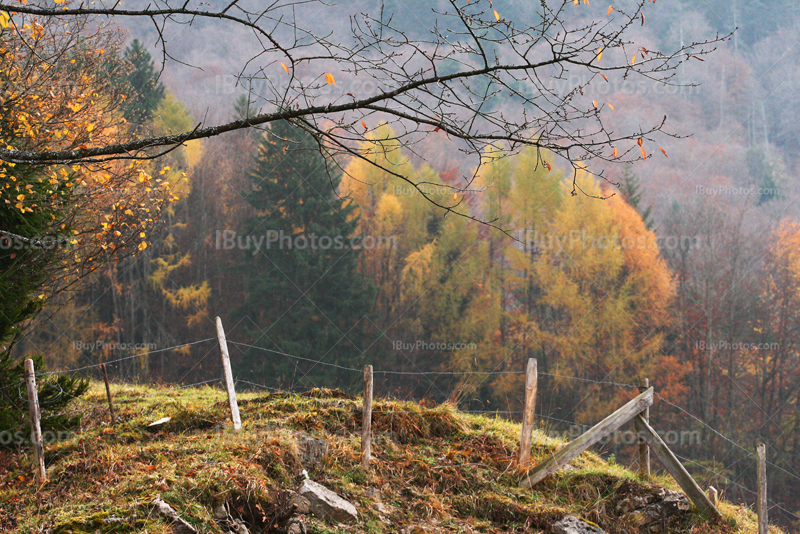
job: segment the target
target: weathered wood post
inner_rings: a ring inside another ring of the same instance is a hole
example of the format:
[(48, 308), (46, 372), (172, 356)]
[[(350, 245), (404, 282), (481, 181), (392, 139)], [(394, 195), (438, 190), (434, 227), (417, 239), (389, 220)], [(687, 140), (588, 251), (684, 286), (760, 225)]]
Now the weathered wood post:
[(221, 318), (216, 316), (216, 326), (217, 334), (221, 355), (225, 381), (234, 429), (236, 431), (241, 431), (241, 422), (236, 395), (234, 383), (231, 370), (229, 353)]
[(529, 358), (527, 363), (524, 407), (520, 442), (519, 461), (520, 467), (527, 468), (530, 466), (531, 441), (533, 428), (536, 398), (538, 383), (538, 361), (534, 358)]
[(768, 511), (767, 488), (766, 465), (766, 445), (760, 438), (756, 444), (757, 467), (757, 484), (758, 495), (757, 499), (758, 531), (759, 534), (767, 534), (768, 530)]
[(362, 432), (362, 448), (361, 463), (364, 468), (368, 468), (371, 457), (371, 427), (372, 411), (373, 389), (373, 368), (371, 364), (364, 367), (364, 384), (363, 407)]
[(109, 408), (110, 415), (112, 425), (115, 421), (115, 417), (110, 389), (109, 380), (107, 370), (105, 362), (101, 367), (103, 372), (105, 386)]
[[(650, 452), (649, 447), (645, 441), (642, 433), (642, 429), (638, 418), (634, 418), (634, 426), (638, 436), (639, 444), (639, 474), (640, 478), (645, 479), (651, 476)], [(639, 391), (642, 392), (649, 388), (649, 378), (642, 378), (639, 382)], [(649, 407), (642, 412), (643, 418), (649, 425), (650, 417)]]
[(47, 476), (44, 461), (44, 453), (41, 426), (40, 423), (40, 412), (36, 382), (34, 364), (31, 359), (25, 359), (25, 372), (30, 419), (31, 429), (31, 437), (36, 467), (35, 474), (35, 480), (40, 484), (46, 482)]

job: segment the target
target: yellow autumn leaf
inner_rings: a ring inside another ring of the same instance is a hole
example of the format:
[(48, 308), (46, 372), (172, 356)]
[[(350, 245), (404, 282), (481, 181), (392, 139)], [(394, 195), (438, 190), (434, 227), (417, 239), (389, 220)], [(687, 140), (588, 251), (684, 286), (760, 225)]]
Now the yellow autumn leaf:
[(289, 72), (288, 68), (285, 63), (281, 62), (281, 65), (283, 69), (284, 69), (287, 74), (289, 74)]
[(618, 156), (618, 152), (617, 148), (614, 148), (613, 158), (614, 156), (615, 160)]
[(631, 64), (634, 65), (636, 61), (637, 55), (635, 54), (632, 58)]
[(146, 242), (141, 242), (138, 246), (138, 250), (141, 251), (145, 250), (147, 247), (148, 246)]
[(615, 109), (613, 105), (609, 103), (607, 103), (608, 107), (613, 111), (615, 111)]
[(500, 19), (500, 17), (497, 11), (495, 10), (493, 10), (494, 16), (495, 16), (497, 21), (501, 20)]
[(19, 201), (23, 201), (25, 199), (25, 195), (23, 194), (21, 194), (17, 196), (17, 200)]
[(334, 76), (330, 73), (326, 73), (325, 76), (326, 83), (329, 85), (335, 85), (335, 80)]
[(10, 18), (7, 12), (3, 11), (0, 11), (0, 28), (1, 28), (5, 29), (9, 27), (9, 22)]
[(598, 103), (597, 102), (593, 100), (592, 103), (595, 109), (599, 108), (598, 107)]
[(602, 57), (603, 53), (603, 47), (600, 47), (598, 51), (597, 57), (597, 61), (600, 61)]

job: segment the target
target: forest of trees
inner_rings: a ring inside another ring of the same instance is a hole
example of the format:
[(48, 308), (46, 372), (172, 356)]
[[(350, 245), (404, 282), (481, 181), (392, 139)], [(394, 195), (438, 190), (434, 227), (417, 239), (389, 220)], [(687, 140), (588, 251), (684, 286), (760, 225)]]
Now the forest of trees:
[[(77, 239), (89, 243), (75, 261), (82, 266), (73, 290), (60, 293), (40, 312), (36, 302), (0, 315), (0, 328), (9, 331), (30, 316), (37, 319), (15, 343), (14, 356), (39, 355), (50, 369), (72, 368), (213, 337), (215, 315), (226, 325), (236, 377), (275, 389), (356, 388), (360, 375), (307, 360), (351, 368), (372, 364), (381, 369), (434, 375), (383, 375), (376, 384), (377, 394), (456, 402), (465, 409), (518, 412), (527, 358), (538, 358), (540, 424), (554, 431), (569, 429), (567, 421), (593, 425), (630, 396), (631, 391), (594, 382), (633, 384), (647, 376), (659, 396), (651, 412), (659, 430), (699, 431), (698, 442), (671, 444), (696, 476), (725, 489), (726, 498), (751, 502), (754, 497), (726, 480), (754, 488), (754, 463), (716, 431), (748, 448), (761, 436), (769, 442), (771, 498), (791, 513), (800, 514), (800, 497), (794, 492), (800, 472), (800, 224), (794, 169), (799, 166), (800, 55), (791, 51), (800, 22), (800, 9), (792, 2), (715, 1), (654, 4), (656, 24), (635, 29), (645, 50), (710, 31), (739, 30), (710, 57), (682, 65), (677, 75), (683, 87), (610, 84), (590, 87), (581, 97), (613, 106), (609, 122), (645, 121), (668, 114), (678, 134), (692, 133), (692, 138), (640, 143), (644, 159), (627, 165), (603, 164), (605, 175), (558, 165), (552, 156), (529, 147), (512, 155), (488, 149), (474, 183), (464, 192), (461, 179), (475, 169), (444, 131), (433, 131), (411, 150), (399, 143), (389, 124), (367, 124), (359, 158), (325, 159), (310, 134), (286, 122), (186, 144), (157, 159), (118, 169), (144, 177), (126, 194), (127, 206), (115, 206), (103, 195), (84, 198), (64, 185), (57, 190), (76, 197), (75, 209), (61, 219), (36, 218), (40, 234), (54, 227), (63, 235), (81, 220), (97, 218)], [(115, 60), (134, 66), (112, 76), (96, 67), (85, 67), (98, 93), (78, 122), (64, 124), (74, 147), (85, 142), (87, 125), (108, 121), (107, 127), (165, 133), (191, 131), (206, 102), (192, 93), (201, 85), (157, 80), (158, 65), (139, 40), (118, 44)], [(215, 346), (207, 343), (122, 361), (110, 368), (114, 377), (137, 382), (197, 383), (220, 375)], [(44, 257), (41, 270), (5, 271), (0, 284), (5, 299), (57, 272)], [(233, 120), (253, 115), (251, 95), (226, 95), (221, 112)], [(460, 198), (468, 213), (507, 232), (436, 207)], [(631, 445), (611, 443), (604, 448), (621, 461), (633, 461)], [(164, 184), (164, 194), (147, 204), (138, 195), (155, 184)], [(552, 79), (554, 92), (567, 93), (583, 80)], [(800, 529), (795, 517), (776, 509), (781, 524)], [(113, 122), (104, 108), (119, 106), (125, 121)], [(17, 211), (0, 211), (0, 224), (14, 224)], [(423, 192), (385, 170), (415, 177)], [(461, 376), (434, 374), (449, 371), (504, 372)], [(0, 118), (4, 136), (20, 127)], [(97, 263), (98, 255), (119, 249), (110, 262)], [(88, 176), (54, 176), (62, 185)], [(15, 197), (29, 193), (5, 180)], [(497, 96), (489, 105), (514, 109)], [(74, 95), (63, 93), (64, 105), (73, 105)], [(100, 219), (109, 209), (119, 217)]]

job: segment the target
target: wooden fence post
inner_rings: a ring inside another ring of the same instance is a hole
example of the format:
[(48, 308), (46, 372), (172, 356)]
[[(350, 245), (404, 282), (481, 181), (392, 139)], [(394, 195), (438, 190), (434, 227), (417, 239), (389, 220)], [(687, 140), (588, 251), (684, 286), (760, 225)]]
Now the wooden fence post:
[(111, 419), (111, 423), (114, 424), (115, 420), (115, 417), (110, 389), (109, 380), (106, 365), (105, 363), (101, 365), (103, 373), (104, 378), (105, 386)]
[(529, 358), (527, 363), (524, 407), (520, 442), (519, 461), (520, 467), (527, 468), (530, 466), (530, 461), (531, 443), (538, 383), (538, 361), (534, 358)]
[(34, 458), (36, 465), (35, 478), (38, 484), (46, 482), (47, 476), (44, 461), (44, 453), (40, 420), (40, 413), (35, 375), (34, 364), (31, 359), (25, 359), (25, 371), (28, 401), (29, 405), (30, 422), (32, 431), (31, 436), (34, 454)]
[(642, 434), (653, 452), (672, 476), (676, 480), (687, 496), (697, 507), (701, 512), (710, 514), (716, 517), (721, 517), (720, 512), (684, 467), (678, 460), (654, 429), (643, 419), (641, 412), (637, 417), (643, 430)]
[(231, 370), (229, 353), (222, 323), (220, 317), (216, 317), (216, 326), (217, 334), (221, 355), (225, 381), (233, 424), (235, 431), (241, 431), (241, 422), (236, 395), (234, 383)]
[(364, 367), (364, 384), (363, 407), (362, 432), (362, 450), (361, 463), (364, 468), (368, 468), (371, 457), (371, 427), (372, 411), (373, 389), (373, 368), (371, 364)]
[[(643, 436), (641, 426), (638, 418), (634, 418), (634, 423), (635, 429), (637, 433), (639, 442), (639, 477), (646, 480), (651, 475), (650, 452), (649, 448)], [(642, 392), (648, 389), (650, 384), (648, 378), (644, 378), (639, 380), (639, 390)], [(642, 412), (643, 419), (649, 424), (650, 418), (649, 407)]]
[(756, 445), (757, 467), (757, 487), (758, 492), (757, 503), (758, 525), (758, 534), (767, 534), (768, 530), (768, 510), (767, 489), (766, 466), (766, 445), (760, 438)]

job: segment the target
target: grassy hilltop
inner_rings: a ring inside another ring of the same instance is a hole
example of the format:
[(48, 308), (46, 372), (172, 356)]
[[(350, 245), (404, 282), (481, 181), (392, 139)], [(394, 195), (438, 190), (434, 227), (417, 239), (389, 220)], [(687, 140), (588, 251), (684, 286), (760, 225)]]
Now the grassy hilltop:
[[(46, 455), (49, 481), (39, 489), (32, 480), (32, 454), (0, 450), (0, 532), (96, 533), (119, 532), (166, 533), (172, 531), (150, 504), (158, 495), (200, 532), (223, 532), (214, 520), (214, 508), (225, 503), (233, 516), (244, 521), (251, 533), (269, 532), (269, 525), (286, 498), (282, 490), (297, 489), (299, 472), (306, 467), (310, 478), (330, 488), (357, 506), (360, 521), (354, 526), (335, 525), (305, 516), (309, 533), (375, 532), (488, 532), (549, 532), (550, 525), (568, 513), (593, 522), (611, 534), (638, 532), (633, 524), (616, 516), (616, 503), (627, 496), (646, 493), (659, 485), (678, 489), (670, 479), (658, 477), (643, 485), (631, 471), (587, 452), (572, 462), (573, 469), (560, 471), (529, 491), (516, 486), (521, 474), (515, 463), (520, 426), (501, 419), (463, 414), (448, 406), (429, 408), (410, 402), (376, 400), (373, 415), (373, 463), (368, 473), (360, 465), (361, 401), (337, 391), (317, 390), (301, 395), (246, 393), (238, 396), (244, 429), (238, 436), (225, 427), (230, 420), (225, 392), (211, 387), (175, 389), (116, 384), (112, 389), (119, 421), (111, 426), (108, 414), (99, 408), (106, 401), (102, 384), (93, 384), (83, 400), (75, 401), (75, 409), (97, 404), (83, 419), (83, 427), (72, 439), (47, 446)], [(693, 512), (668, 525), (669, 532), (718, 533), (756, 533), (755, 515), (748, 510), (722, 502), (723, 521), (716, 524)], [(314, 466), (301, 466), (297, 440), (298, 430), (325, 439), (329, 446), (327, 455)], [(536, 431), (533, 440), (534, 465), (562, 443)], [(173, 419), (155, 430), (145, 426), (167, 415)]]

